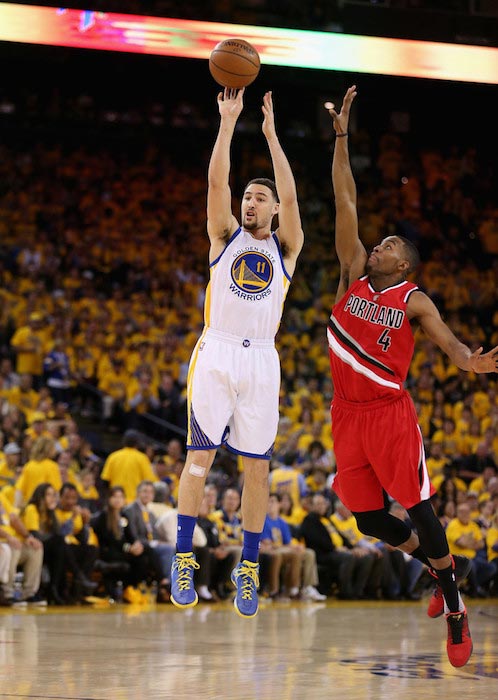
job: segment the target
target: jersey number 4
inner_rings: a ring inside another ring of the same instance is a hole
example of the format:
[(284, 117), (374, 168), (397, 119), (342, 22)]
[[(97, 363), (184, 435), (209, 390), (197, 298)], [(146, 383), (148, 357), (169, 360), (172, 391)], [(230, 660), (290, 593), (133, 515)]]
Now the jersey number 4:
[(377, 342), (377, 344), (381, 345), (383, 351), (386, 352), (389, 348), (391, 344), (392, 340), (390, 336), (389, 335), (389, 329), (385, 329), (382, 333)]

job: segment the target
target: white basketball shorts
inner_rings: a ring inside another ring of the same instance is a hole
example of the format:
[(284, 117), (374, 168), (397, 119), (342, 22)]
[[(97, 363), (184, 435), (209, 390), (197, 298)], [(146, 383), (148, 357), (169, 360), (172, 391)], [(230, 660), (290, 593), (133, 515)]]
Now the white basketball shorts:
[(280, 361), (273, 341), (245, 339), (208, 328), (204, 330), (195, 347), (190, 361), (188, 379), (188, 426), (187, 449), (212, 449), (224, 444), (233, 452), (246, 456), (270, 459), (277, 431), (279, 415)]

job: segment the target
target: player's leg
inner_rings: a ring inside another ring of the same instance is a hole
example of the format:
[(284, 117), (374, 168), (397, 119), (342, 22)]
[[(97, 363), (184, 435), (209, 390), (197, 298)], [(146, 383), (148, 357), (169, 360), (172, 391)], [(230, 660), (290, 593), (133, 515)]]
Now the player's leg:
[(179, 607), (187, 608), (197, 604), (198, 598), (194, 585), (194, 570), (199, 568), (192, 547), (193, 533), (203, 496), (206, 479), (215, 457), (217, 448), (221, 445), (224, 433), (235, 403), (235, 392), (232, 382), (233, 366), (232, 347), (210, 337), (206, 339), (201, 338), (193, 352), (189, 368), (187, 393), (188, 397), (188, 416), (187, 459), (180, 478), (178, 498), (178, 516), (177, 553), (173, 560), (171, 574), (171, 601)]
[(414, 404), (408, 394), (404, 394), (396, 401), (378, 409), (371, 417), (371, 429), (367, 432), (366, 449), (375, 472), (387, 493), (406, 508), (417, 532), (401, 546), (394, 545), (432, 567), (436, 574), (447, 604), (448, 638), (447, 650), (451, 663), (456, 666), (464, 665), (472, 653), (472, 647), (465, 610), (458, 591), (454, 563), (450, 555), (445, 533), (432, 507), (429, 499), (434, 492), (427, 471), (423, 441)]
[(269, 495), (269, 463), (278, 427), (279, 412), (280, 368), (278, 354), (273, 346), (265, 347), (250, 347), (245, 350), (239, 378), (237, 403), (229, 425), (230, 431), (226, 447), (242, 456), (244, 471), (244, 480), (241, 502), (243, 529), (243, 543), (242, 560), (232, 573), (232, 581), (237, 589), (234, 605), (240, 616), (251, 617), (257, 615), (258, 607), (259, 568), (258, 561), (259, 543), (266, 515)]
[(269, 495), (269, 459), (243, 456), (244, 476), (244, 483), (242, 492), (241, 507), (243, 530), (243, 546), (241, 562), (237, 566), (232, 573), (232, 581), (237, 589), (234, 605), (240, 616), (247, 617), (254, 617), (258, 611), (259, 567), (258, 563), (259, 551), (259, 544), (264, 524)]
[(469, 659), (472, 652), (473, 646), (468, 624), (467, 613), (458, 589), (458, 580), (464, 578), (468, 573), (470, 562), (466, 557), (452, 557), (449, 552), (449, 548), (444, 530), (429, 501), (424, 501), (407, 510), (418, 532), (421, 547), (426, 554), (430, 562), (433, 574), (437, 579), (437, 585), (429, 606), (429, 615), (435, 617), (445, 611), (448, 628), (447, 650), (449, 659), (453, 666), (459, 667), (464, 665)]
[(178, 607), (186, 608), (196, 605), (198, 601), (198, 596), (194, 586), (194, 570), (200, 567), (193, 552), (193, 535), (198, 513), (203, 496), (206, 478), (215, 456), (217, 450), (188, 450), (185, 465), (180, 478), (178, 500), (178, 521), (176, 553), (173, 559), (171, 570), (171, 600)]

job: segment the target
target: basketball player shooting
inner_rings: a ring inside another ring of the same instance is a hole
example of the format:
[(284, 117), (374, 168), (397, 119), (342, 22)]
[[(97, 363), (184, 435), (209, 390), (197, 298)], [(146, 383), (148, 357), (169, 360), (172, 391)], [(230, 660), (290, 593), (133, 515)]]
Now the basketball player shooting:
[[(349, 160), (348, 129), (351, 104), (356, 96), (356, 86), (347, 89), (340, 114), (329, 104), (325, 105), (332, 117), (335, 133), (332, 178), (336, 209), (335, 244), (340, 263), (340, 281), (328, 328), (329, 355), (334, 386), (334, 396), (331, 412), (337, 468), (334, 490), (355, 516), (360, 530), (408, 553), (428, 565), (436, 583), (427, 611), (430, 617), (446, 616), (448, 630), (447, 653), (452, 666), (464, 666), (473, 651), (465, 608), (456, 583), (467, 575), (471, 563), (464, 557), (450, 557), (446, 535), (429, 501), (434, 492), (425, 463), (423, 442), (413, 401), (403, 386), (413, 354), (414, 342), (411, 321), (416, 322), (459, 368), (477, 373), (496, 372), (498, 368), (498, 347), (484, 355), (482, 347), (473, 351), (457, 339), (442, 319), (431, 299), (405, 278), (419, 263), (418, 251), (410, 241), (400, 236), (387, 236), (368, 255), (358, 236), (356, 188)], [(402, 521), (388, 513), (388, 496), (401, 503), (407, 510), (418, 534)]]
[[(235, 609), (243, 617), (254, 617), (258, 610), (259, 565), (258, 550), (267, 508), (269, 464), (278, 424), (280, 364), (274, 341), (280, 322), (285, 298), (304, 240), (293, 173), (276, 134), (271, 92), (264, 94), (262, 130), (269, 148), (275, 180), (257, 178), (248, 183), (243, 194), (240, 224), (232, 212), (229, 182), (231, 143), (237, 121), (243, 108), (244, 90), (226, 89), (217, 96), (221, 122), (208, 169), (207, 226), (210, 243), (210, 279), (206, 293), (204, 328), (191, 357), (188, 376), (188, 419), (187, 458), (179, 484), (177, 553), (172, 564), (172, 601), (180, 608), (193, 607), (199, 599), (194, 586), (194, 570), (199, 567), (192, 550), (192, 534), (203, 496), (205, 482), (217, 450), (222, 444), (243, 458), (244, 484), (242, 494), (243, 545), (242, 560), (231, 574), (236, 589)], [(278, 212), (279, 228), (272, 233), (272, 220)]]

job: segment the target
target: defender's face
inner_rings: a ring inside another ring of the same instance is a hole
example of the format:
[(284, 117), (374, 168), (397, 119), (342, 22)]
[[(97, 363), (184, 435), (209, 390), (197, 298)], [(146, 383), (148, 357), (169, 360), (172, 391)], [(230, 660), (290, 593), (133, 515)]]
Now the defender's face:
[[(374, 248), (368, 258), (366, 266), (366, 270), (369, 275), (387, 275), (399, 272), (406, 271), (408, 264), (405, 253), (403, 242), (397, 236), (389, 236)], [(402, 267), (405, 262), (406, 267)]]
[(243, 196), (241, 208), (241, 213), (242, 225), (248, 231), (265, 228), (270, 228), (273, 216), (278, 212), (278, 204), (275, 200), (271, 190), (267, 186), (253, 183), (246, 188)]

